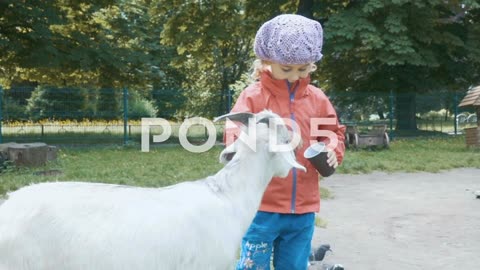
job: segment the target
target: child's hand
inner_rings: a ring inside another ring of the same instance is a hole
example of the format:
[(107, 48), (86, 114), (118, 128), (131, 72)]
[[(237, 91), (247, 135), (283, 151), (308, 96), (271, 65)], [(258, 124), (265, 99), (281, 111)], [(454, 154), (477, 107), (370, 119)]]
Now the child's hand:
[(338, 166), (338, 162), (337, 157), (334, 151), (333, 150), (329, 150), (327, 153), (327, 161), (328, 165), (334, 168), (337, 168)]

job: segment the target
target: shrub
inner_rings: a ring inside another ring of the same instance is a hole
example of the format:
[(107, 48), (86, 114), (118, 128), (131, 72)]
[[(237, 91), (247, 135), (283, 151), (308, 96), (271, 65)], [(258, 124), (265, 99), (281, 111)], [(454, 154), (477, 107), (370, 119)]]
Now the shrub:
[(156, 107), (152, 101), (140, 96), (137, 94), (133, 94), (133, 98), (130, 101), (128, 105), (128, 115), (129, 119), (135, 120), (140, 119), (143, 117), (156, 117), (158, 112), (157, 108)]
[(444, 109), (442, 109), (438, 111), (430, 111), (420, 116), (420, 118), (427, 119), (445, 119), (447, 115), (448, 117), (446, 118), (452, 118), (452, 115), (448, 115), (450, 114)]
[(172, 119), (177, 113), (184, 106), (187, 99), (186, 98), (183, 90), (174, 88), (157, 88), (152, 91), (151, 96), (155, 106), (158, 111), (157, 116), (167, 119)]
[(3, 120), (8, 122), (9, 121), (20, 121), (25, 120), (29, 117), (28, 116), (26, 112), (26, 106), (22, 105), (17, 101), (9, 97), (6, 97), (2, 106), (3, 112)]
[(120, 105), (122, 101), (122, 91), (114, 89), (106, 88), (97, 90), (96, 101), (96, 105), (95, 118), (99, 119), (110, 120), (121, 119), (123, 113)]
[(77, 88), (59, 88), (48, 86), (38, 86), (32, 93), (31, 97), (27, 100), (28, 102), (26, 109), (26, 112), (31, 120), (37, 121), (41, 119), (81, 119), (85, 118), (85, 108), (86, 104), (84, 90)]

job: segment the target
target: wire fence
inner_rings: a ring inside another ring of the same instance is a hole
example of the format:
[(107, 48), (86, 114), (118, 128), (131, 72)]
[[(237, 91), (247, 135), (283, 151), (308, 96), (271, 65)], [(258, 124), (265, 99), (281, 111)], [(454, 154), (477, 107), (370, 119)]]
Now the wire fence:
[[(23, 142), (42, 141), (50, 144), (70, 145), (119, 144), (140, 143), (142, 134), (141, 117), (160, 117), (168, 120), (173, 133), (166, 142), (178, 143), (180, 132), (183, 122), (175, 118), (177, 112), (183, 108), (186, 99), (181, 97), (180, 91), (170, 91), (166, 89), (154, 90), (147, 95), (125, 89), (56, 88), (43, 86), (39, 87), (23, 87), (4, 90), (0, 87), (0, 143), (9, 142)], [(361, 132), (369, 132), (372, 126), (385, 125), (391, 138), (399, 136), (439, 135), (448, 134), (462, 134), (464, 128), (476, 126), (477, 118), (473, 111), (458, 108), (458, 104), (465, 94), (446, 92), (440, 92), (429, 94), (408, 94), (389, 92), (378, 93), (327, 93), (338, 113), (340, 121), (345, 125), (358, 127)], [(206, 126), (192, 124), (187, 131), (187, 140), (203, 142), (210, 135)], [(229, 104), (223, 104), (221, 114), (229, 111), (232, 102), (230, 98), (222, 98)], [(215, 126), (217, 139), (222, 139), (223, 123)], [(150, 134), (158, 134), (165, 131), (160, 127), (152, 126)], [(403, 132), (404, 128), (410, 132)]]
[[(24, 142), (40, 141), (51, 144), (64, 145), (128, 144), (134, 142), (140, 142), (142, 133), (141, 119), (145, 117), (150, 118), (162, 118), (167, 119), (171, 130), (171, 135), (164, 143), (178, 143), (181, 129), (183, 123), (175, 119), (175, 113), (180, 108), (178, 91), (160, 90), (152, 91), (148, 96), (126, 89), (94, 89), (72, 88), (36, 87), (20, 87), (4, 90), (0, 86), (0, 143), (15, 142), (19, 143)], [(204, 125), (193, 125), (188, 128), (186, 135), (188, 140), (194, 143), (199, 142), (211, 135)], [(151, 134), (160, 134), (165, 131), (158, 126), (151, 126)], [(223, 125), (219, 124), (216, 126), (218, 141), (222, 137)]]
[(365, 132), (371, 131), (372, 126), (385, 125), (388, 129), (389, 134), (391, 138), (397, 137), (414, 136), (454, 135), (463, 134), (465, 128), (471, 127), (477, 125), (477, 117), (473, 108), (459, 108), (458, 105), (465, 95), (465, 93), (442, 91), (431, 93), (420, 94), (416, 93), (397, 93), (390, 91), (391, 92), (353, 93), (336, 93), (329, 96), (336, 109), (343, 124), (357, 126)]

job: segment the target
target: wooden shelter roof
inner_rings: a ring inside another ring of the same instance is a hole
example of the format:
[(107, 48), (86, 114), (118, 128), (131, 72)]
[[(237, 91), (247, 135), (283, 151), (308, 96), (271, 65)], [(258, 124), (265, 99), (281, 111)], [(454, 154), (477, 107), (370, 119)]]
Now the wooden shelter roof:
[(459, 107), (472, 106), (480, 106), (480, 85), (469, 90), (463, 100), (460, 102)]

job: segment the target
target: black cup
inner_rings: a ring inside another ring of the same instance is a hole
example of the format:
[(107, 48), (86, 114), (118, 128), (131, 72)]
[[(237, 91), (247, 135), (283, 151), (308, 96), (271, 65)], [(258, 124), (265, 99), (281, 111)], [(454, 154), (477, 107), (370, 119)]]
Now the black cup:
[(326, 145), (322, 142), (318, 142), (316, 143), (311, 145), (306, 149), (304, 153), (304, 157), (308, 159), (320, 174), (321, 176), (326, 177), (327, 177), (331, 175), (335, 172), (335, 168), (331, 166), (328, 165), (327, 160), (327, 152)]

